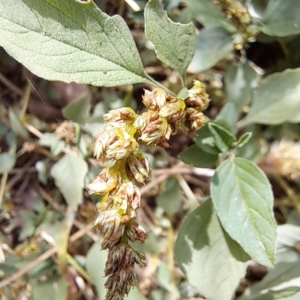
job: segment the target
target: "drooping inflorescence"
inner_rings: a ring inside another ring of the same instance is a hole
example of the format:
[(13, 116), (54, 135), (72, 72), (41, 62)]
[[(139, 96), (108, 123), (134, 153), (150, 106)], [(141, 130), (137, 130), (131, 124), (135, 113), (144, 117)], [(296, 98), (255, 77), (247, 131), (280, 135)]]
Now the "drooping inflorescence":
[(151, 91), (145, 90), (143, 101), (148, 110), (139, 116), (130, 108), (122, 108), (109, 111), (104, 117), (105, 125), (102, 131), (96, 135), (94, 154), (103, 166), (110, 162), (111, 167), (104, 167), (100, 173), (87, 187), (89, 194), (100, 195), (105, 195), (102, 201), (106, 201), (106, 208), (99, 215), (93, 226), (99, 229), (103, 240), (100, 248), (109, 250), (105, 270), (105, 274), (108, 278), (105, 284), (107, 291), (106, 300), (122, 300), (129, 292), (131, 288), (137, 284), (137, 280), (134, 268), (136, 263), (144, 267), (146, 260), (145, 254), (135, 250), (130, 246), (129, 241), (134, 242), (138, 241), (144, 243), (147, 236), (145, 231), (135, 220), (140, 205), (141, 195), (139, 188), (135, 183), (143, 183), (151, 177), (151, 170), (146, 156), (139, 152), (139, 143), (164, 147), (169, 147), (168, 141), (171, 135), (175, 133), (180, 128), (185, 132), (190, 133), (202, 127), (205, 121), (202, 111), (208, 107), (209, 98), (202, 83), (195, 81), (193, 88), (189, 90), (188, 97), (185, 101), (178, 98), (173, 98), (162, 89), (158, 88)]

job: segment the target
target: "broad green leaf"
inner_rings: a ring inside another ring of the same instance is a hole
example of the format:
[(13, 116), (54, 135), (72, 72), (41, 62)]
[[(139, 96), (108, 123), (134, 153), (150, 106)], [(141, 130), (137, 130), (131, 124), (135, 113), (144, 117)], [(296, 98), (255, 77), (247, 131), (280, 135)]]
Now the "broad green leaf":
[(85, 95), (82, 95), (77, 99), (62, 109), (62, 112), (64, 116), (65, 117), (69, 120), (76, 122), (80, 124), (84, 124), (88, 119), (90, 115), (91, 103), (90, 95), (89, 95), (83, 94)]
[(95, 242), (88, 252), (86, 259), (86, 269), (91, 279), (91, 281), (95, 286), (97, 290), (98, 298), (100, 300), (104, 300), (105, 298), (106, 291), (104, 286), (105, 280), (104, 275), (105, 263), (107, 259), (107, 251), (101, 251), (101, 243), (99, 242)]
[(300, 20), (299, 16), (300, 12), (300, 6), (298, 0), (288, 0), (290, 1), (282, 0), (269, 0), (267, 7), (264, 13), (262, 21), (263, 21), (262, 31), (267, 34), (273, 36), (281, 36), (281, 37), (293, 35), (300, 33)]
[(50, 147), (51, 151), (51, 153), (55, 156), (59, 155), (62, 151), (65, 146), (65, 142), (62, 140), (58, 139), (58, 138), (55, 133), (44, 133), (40, 139), (39, 142), (40, 145), (46, 146)]
[(201, 129), (197, 131), (195, 136), (194, 139), (194, 140), (198, 147), (207, 152), (211, 154), (219, 154), (220, 151), (219, 150), (216, 146), (215, 141), (208, 127), (208, 123), (206, 123)]
[(60, 189), (68, 204), (73, 210), (76, 210), (78, 205), (81, 204), (83, 196), (84, 178), (88, 171), (88, 167), (86, 162), (80, 157), (69, 154), (67, 154), (62, 158), (55, 164), (53, 166), (51, 170), (51, 176), (54, 178), (56, 186)]
[(223, 121), (227, 122), (229, 128), (228, 128), (231, 133), (236, 133), (237, 129), (237, 123), (239, 115), (239, 113), (236, 108), (236, 107), (233, 103), (229, 102), (227, 102), (222, 108), (218, 115), (217, 114), (216, 120), (218, 124)]
[(184, 77), (187, 68), (193, 57), (195, 49), (195, 29), (193, 23), (185, 24), (175, 23), (169, 19), (166, 13), (161, 6), (159, 0), (150, 0), (145, 7), (145, 28), (146, 38), (153, 42), (158, 59), (165, 63), (177, 71)]
[(48, 80), (57, 80), (67, 82), (74, 81), (78, 83), (90, 84), (98, 86), (112, 86), (129, 84), (141, 82), (149, 82), (144, 72), (142, 63), (131, 34), (124, 20), (118, 15), (110, 17), (104, 13), (91, 1), (84, 3), (72, 0), (57, 1), (53, 0), (18, 0), (10, 1), (0, 0), (0, 43), (10, 55), (23, 64), (35, 74)]
[(215, 4), (210, 0), (183, 0), (182, 2), (186, 3), (188, 9), (192, 15), (194, 19), (203, 25), (207, 27), (221, 27), (231, 32), (236, 31), (235, 27), (231, 24), (229, 20), (226, 19), (220, 7)]
[(232, 299), (233, 294), (239, 283), (239, 280), (244, 276), (246, 269), (246, 264), (238, 261), (232, 256), (225, 238), (216, 213), (214, 212), (211, 200), (208, 200), (190, 214), (186, 218), (179, 231), (178, 237), (175, 246), (175, 257), (181, 269), (185, 273), (190, 284), (196, 288), (198, 292), (211, 300), (228, 300)]
[(180, 186), (178, 182), (175, 178), (170, 178), (166, 181), (163, 193), (158, 197), (157, 201), (159, 206), (163, 208), (163, 209), (168, 215), (172, 215), (177, 212), (180, 208), (182, 197)]
[(209, 122), (208, 127), (215, 141), (216, 146), (224, 153), (228, 152), (235, 141), (235, 136), (233, 135), (227, 130), (223, 127), (215, 123), (210, 123)]
[(214, 66), (216, 63), (225, 58), (233, 51), (234, 47), (233, 42), (231, 36), (225, 29), (217, 27), (212, 27), (204, 29), (197, 35), (196, 40), (196, 48), (194, 56), (188, 68), (188, 71), (194, 73), (198, 73), (206, 70)]
[(300, 121), (300, 68), (296, 69), (288, 69), (281, 73), (276, 73), (271, 75), (266, 78), (263, 84), (259, 87), (254, 95), (253, 102), (248, 115), (242, 120), (240, 125), (243, 126), (254, 123), (265, 124), (279, 124), (287, 121), (292, 123), (296, 123)]
[(253, 163), (243, 158), (229, 158), (218, 167), (211, 183), (211, 193), (213, 201), (215, 207), (223, 227), (230, 236), (230, 237), (241, 245), (245, 252), (249, 254), (253, 259), (262, 264), (268, 266), (273, 266), (275, 261), (275, 253), (276, 223), (274, 219), (272, 207), (273, 205), (273, 197), (271, 187), (267, 178), (263, 172)]
[(0, 174), (2, 174), (9, 171), (14, 167), (16, 160), (16, 156), (15, 154), (7, 153), (1, 153), (0, 156)]
[(233, 103), (238, 111), (239, 113), (243, 108), (243, 107), (249, 104), (253, 93), (253, 89), (257, 87), (259, 78), (259, 76), (253, 68), (246, 62), (245, 63), (241, 63), (237, 65), (231, 65), (227, 70), (225, 76), (225, 82), (227, 101)]
[(206, 168), (211, 168), (211, 167), (215, 166), (216, 162), (218, 159), (218, 154), (213, 154), (205, 151), (200, 148), (197, 145), (193, 145), (183, 151), (179, 154), (179, 158), (184, 162), (190, 165), (195, 167)]

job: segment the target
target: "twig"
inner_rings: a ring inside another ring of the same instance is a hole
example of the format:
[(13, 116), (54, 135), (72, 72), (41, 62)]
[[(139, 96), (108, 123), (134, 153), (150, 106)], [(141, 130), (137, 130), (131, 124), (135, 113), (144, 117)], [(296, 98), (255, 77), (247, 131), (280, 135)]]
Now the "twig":
[(23, 96), (23, 91), (10, 81), (0, 72), (0, 81), (7, 87), (12, 91), (16, 93), (17, 95), (22, 96)]
[(273, 174), (274, 179), (275, 179), (284, 191), (288, 197), (293, 203), (299, 215), (300, 215), (300, 202), (297, 196), (294, 192), (289, 186), (285, 180), (281, 176)]
[[(49, 203), (51, 204), (53, 208), (57, 211), (61, 210), (60, 209), (59, 205), (55, 202), (49, 193), (45, 190), (38, 184), (35, 184), (35, 188), (40, 195)], [(87, 232), (87, 234), (93, 241), (97, 241), (99, 237), (91, 231), (89, 232)], [(81, 229), (85, 227), (85, 225), (75, 219), (74, 221), (74, 225), (79, 229)]]
[[(49, 258), (57, 252), (57, 247), (53, 247), (42, 254), (37, 258), (4, 280), (0, 282), (0, 289), (1, 289), (8, 285), (19, 278), (27, 273), (32, 269), (42, 262)], [(87, 233), (87, 232), (91, 230), (93, 225), (89, 224), (75, 233), (70, 237), (70, 243), (71, 243), (77, 240)]]
[(177, 173), (176, 178), (180, 185), (186, 196), (190, 201), (190, 207), (193, 208), (197, 207), (199, 204), (196, 198), (194, 193), (193, 193), (191, 189), (185, 180), (182, 175), (178, 174)]

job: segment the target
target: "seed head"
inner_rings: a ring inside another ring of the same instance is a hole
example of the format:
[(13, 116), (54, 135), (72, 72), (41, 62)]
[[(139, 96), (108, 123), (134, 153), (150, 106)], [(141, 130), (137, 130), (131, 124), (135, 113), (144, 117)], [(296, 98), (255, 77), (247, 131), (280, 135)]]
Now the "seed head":
[(160, 109), (159, 114), (160, 117), (168, 118), (168, 122), (170, 117), (172, 120), (172, 116), (177, 115), (177, 116), (182, 114), (185, 108), (185, 104), (183, 100), (175, 98), (173, 98)]
[(142, 243), (146, 242), (147, 234), (144, 228), (140, 225), (133, 219), (127, 224), (126, 231), (127, 235), (129, 239), (133, 242), (138, 241)]
[(164, 90), (160, 88), (157, 88), (152, 91), (145, 90), (145, 93), (143, 97), (143, 102), (146, 107), (153, 111), (161, 109), (165, 104), (166, 102), (170, 97)]
[(141, 194), (139, 188), (132, 183), (132, 182), (128, 180), (123, 182), (119, 189), (116, 193), (118, 197), (122, 199), (125, 203), (126, 201), (128, 215), (132, 218), (136, 216), (139, 206), (140, 208), (140, 204)]
[(130, 156), (127, 160), (126, 165), (126, 172), (129, 179), (135, 179), (137, 182), (142, 183), (149, 179), (151, 172), (149, 162), (146, 156), (141, 153), (139, 153), (134, 156)]
[(122, 159), (131, 155), (137, 153), (139, 146), (136, 140), (128, 133), (120, 128), (110, 127), (112, 128), (104, 128), (104, 130), (96, 136), (96, 141), (94, 150), (94, 154), (97, 159), (103, 164), (109, 161), (113, 161)]
[(182, 128), (185, 132), (190, 133), (201, 128), (205, 123), (205, 117), (203, 113), (202, 112), (198, 112), (196, 109), (192, 108), (188, 108), (185, 112), (184, 123), (182, 124)]
[(91, 195), (92, 194), (99, 195), (103, 195), (113, 190), (114, 189), (119, 187), (121, 182), (121, 177), (118, 171), (113, 168), (104, 168), (98, 176), (88, 185), (87, 186), (88, 193)]
[(210, 101), (208, 94), (206, 92), (204, 84), (199, 81), (195, 80), (194, 82), (194, 86), (188, 91), (189, 97), (189, 98), (185, 100), (186, 107), (191, 107), (197, 110), (197, 111), (201, 111), (205, 110), (208, 106)]
[(149, 111), (149, 112), (143, 114), (137, 119), (136, 124), (140, 124), (143, 125), (139, 127), (139, 133), (140, 137), (139, 138), (144, 144), (148, 145), (152, 144), (157, 145), (161, 145), (168, 140), (169, 140), (172, 130), (166, 118), (163, 118), (158, 115), (158, 113)]
[(128, 107), (124, 107), (126, 108), (123, 108), (111, 110), (106, 114), (103, 117), (106, 123), (114, 127), (127, 129), (131, 129), (136, 117), (136, 114), (134, 110)]
[(122, 211), (117, 208), (112, 208), (114, 209), (110, 209), (102, 211), (94, 223), (94, 228), (97, 227), (100, 231), (100, 232), (104, 239), (111, 240), (119, 239), (123, 234), (124, 232), (124, 225), (121, 223), (122, 219)]

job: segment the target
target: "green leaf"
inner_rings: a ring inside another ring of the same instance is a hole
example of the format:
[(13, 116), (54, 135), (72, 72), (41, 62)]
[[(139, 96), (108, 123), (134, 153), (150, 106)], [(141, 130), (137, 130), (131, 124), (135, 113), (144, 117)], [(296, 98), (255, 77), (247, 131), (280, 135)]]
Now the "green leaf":
[(55, 275), (50, 278), (46, 278), (48, 279), (44, 281), (37, 279), (39, 278), (32, 278), (30, 281), (32, 288), (32, 300), (38, 300), (42, 299), (44, 300), (63, 299), (67, 299), (68, 293), (68, 284), (61, 276)]
[[(24, 139), (28, 139), (29, 136), (28, 132), (25, 128), (20, 121), (18, 116), (17, 115), (13, 110), (9, 110), (9, 118), (12, 131), (17, 135), (18, 135), (24, 138)], [(0, 5), (0, 13), (1, 11), (1, 3)], [(1, 32), (1, 28), (0, 26), (0, 30)], [(0, 38), (1, 40), (1, 35)]]
[(71, 155), (72, 154), (67, 154), (55, 164), (53, 166), (51, 170), (51, 176), (54, 178), (56, 186), (59, 188), (62, 193), (68, 204), (73, 210), (77, 210), (77, 206), (82, 203), (82, 199), (83, 195), (82, 193), (84, 185), (84, 178), (88, 171), (88, 167), (86, 162), (80, 157)]
[(275, 261), (275, 253), (276, 223), (274, 219), (272, 207), (273, 203), (273, 196), (271, 187), (266, 176), (254, 163), (242, 158), (230, 158), (222, 163), (216, 170), (216, 172), (212, 179), (211, 186), (211, 193), (213, 201), (215, 207), (223, 227), (231, 237), (243, 247), (244, 251), (250, 255), (253, 259), (262, 264), (269, 266), (273, 266)]
[(281, 37), (293, 35), (300, 33), (300, 21), (299, 17), (300, 11), (299, 0), (288, 0), (290, 1), (282, 0), (270, 0), (264, 13), (262, 21), (263, 21), (262, 31), (267, 34), (273, 36), (281, 36)]
[(235, 136), (233, 135), (227, 130), (223, 127), (215, 123), (210, 123), (209, 122), (208, 127), (211, 133), (215, 140), (216, 146), (224, 153), (228, 152), (232, 145), (235, 141)]
[(107, 259), (107, 251), (101, 251), (101, 245), (100, 240), (99, 242), (95, 242), (88, 252), (86, 259), (86, 268), (89, 275), (92, 283), (94, 284), (97, 290), (98, 298), (100, 300), (104, 300), (106, 292), (104, 286), (105, 280), (104, 275), (105, 263)]
[(240, 148), (244, 146), (244, 145), (248, 143), (252, 136), (252, 132), (247, 132), (243, 134), (236, 143), (235, 146), (235, 147), (239, 147)]
[(234, 104), (230, 102), (227, 102), (222, 108), (218, 115), (217, 114), (216, 120), (219, 125), (225, 121), (227, 124), (228, 130), (232, 133), (236, 133), (237, 129), (237, 125), (236, 125), (238, 120), (239, 114)]
[(4, 174), (2, 173), (7, 172), (13, 169), (14, 166), (16, 161), (16, 156), (15, 154), (7, 153), (1, 153), (0, 156), (0, 174)]
[(195, 167), (206, 168), (211, 168), (215, 166), (216, 162), (218, 159), (218, 155), (207, 152), (203, 150), (196, 145), (193, 145), (183, 151), (179, 154), (179, 158), (184, 162), (190, 165)]
[(206, 152), (212, 154), (219, 154), (220, 151), (219, 150), (216, 146), (215, 141), (208, 127), (208, 123), (207, 123), (199, 130), (198, 130), (194, 138), (194, 140), (198, 147), (205, 151)]
[(194, 73), (198, 73), (206, 70), (214, 66), (216, 63), (225, 58), (233, 51), (234, 47), (231, 36), (227, 31), (222, 28), (215, 27), (203, 29), (197, 36), (196, 39), (196, 48), (194, 56), (191, 63), (188, 68), (188, 71)]
[(225, 76), (225, 82), (227, 101), (234, 104), (239, 113), (243, 108), (243, 107), (249, 104), (253, 93), (253, 89), (257, 87), (259, 78), (259, 76), (253, 68), (246, 61), (245, 63), (241, 63), (237, 65), (231, 65), (227, 70)]
[(158, 59), (165, 63), (177, 71), (184, 77), (187, 68), (192, 59), (195, 49), (195, 31), (193, 23), (185, 24), (175, 23), (169, 19), (166, 13), (163, 9), (158, 0), (150, 0), (145, 7), (145, 28), (146, 38), (153, 42)]
[(269, 0), (249, 0), (248, 2), (247, 0), (245, 5), (247, 9), (250, 16), (254, 19), (258, 19), (258, 20), (262, 19)]
[(35, 74), (48, 80), (57, 80), (67, 82), (74, 81), (78, 83), (90, 84), (98, 86), (110, 86), (123, 85), (142, 82), (149, 82), (144, 72), (142, 63), (131, 34), (124, 20), (118, 15), (110, 17), (104, 13), (91, 1), (85, 4), (70, 0), (59, 1), (53, 0), (16, 0), (12, 2), (0, 1), (0, 45), (4, 47), (9, 54), (24, 65)]
[(69, 120), (82, 124), (86, 123), (90, 115), (91, 103), (90, 95), (83, 94), (77, 99), (62, 109), (63, 116)]
[(59, 155), (62, 151), (65, 146), (65, 142), (62, 140), (58, 139), (55, 133), (44, 133), (40, 139), (39, 142), (40, 145), (46, 146), (50, 147), (51, 151), (51, 153), (55, 156)]
[(214, 212), (211, 200), (209, 199), (189, 215), (181, 226), (175, 246), (175, 257), (181, 269), (185, 273), (190, 284), (196, 288), (198, 292), (211, 300), (231, 300), (234, 292), (238, 285), (240, 279), (244, 276), (246, 269), (246, 264), (238, 261), (232, 256), (225, 238), (216, 213)]
[(189, 12), (192, 14), (193, 18), (203, 25), (207, 27), (222, 27), (230, 32), (234, 32), (236, 31), (235, 27), (231, 24), (229, 20), (226, 19), (220, 7), (216, 5), (210, 0), (183, 0), (182, 2), (186, 3)]
[(288, 69), (281, 73), (276, 73), (271, 75), (266, 78), (263, 84), (259, 87), (254, 95), (253, 102), (248, 115), (241, 122), (240, 126), (245, 126), (252, 123), (267, 124), (273, 125), (282, 123), (287, 121), (292, 123), (296, 123), (300, 121), (300, 110), (298, 109), (300, 106), (300, 68), (296, 69)]
[(139, 288), (132, 288), (129, 294), (125, 299), (128, 298), (130, 300), (147, 300), (147, 298), (145, 298), (145, 296), (141, 294), (141, 292), (137, 289)]
[(177, 95), (177, 97), (183, 100), (187, 99), (189, 97), (188, 93), (188, 89), (185, 87), (181, 89)]
[(180, 208), (182, 197), (180, 186), (178, 182), (175, 178), (169, 178), (166, 182), (163, 193), (158, 197), (157, 201), (159, 206), (163, 208), (163, 209), (168, 215), (172, 215), (177, 212)]

